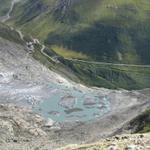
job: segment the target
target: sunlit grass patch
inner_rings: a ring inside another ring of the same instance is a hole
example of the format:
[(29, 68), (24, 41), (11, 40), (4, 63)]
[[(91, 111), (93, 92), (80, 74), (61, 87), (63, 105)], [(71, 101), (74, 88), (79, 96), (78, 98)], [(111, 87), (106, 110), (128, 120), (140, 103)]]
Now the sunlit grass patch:
[(59, 46), (53, 45), (51, 48), (58, 54), (64, 57), (65, 58), (73, 58), (84, 59), (88, 59), (90, 58), (86, 55), (80, 52), (77, 52), (66, 48), (62, 46)]

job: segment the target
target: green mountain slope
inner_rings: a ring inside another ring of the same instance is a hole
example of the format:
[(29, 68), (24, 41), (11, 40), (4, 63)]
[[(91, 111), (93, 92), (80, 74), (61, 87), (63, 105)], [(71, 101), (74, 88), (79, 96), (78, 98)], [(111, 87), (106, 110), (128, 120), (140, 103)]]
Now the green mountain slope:
[[(27, 0), (20, 3), (19, 2), (12, 13), (13, 17), (9, 23), (19, 27), (23, 30), (31, 33), (35, 36), (43, 40), (48, 46), (53, 48), (56, 52), (66, 57), (87, 59), (99, 61), (110, 62), (124, 63), (139, 64), (150, 64), (150, 54), (149, 50), (150, 46), (149, 39), (150, 41), (150, 0), (142, 0), (96, 0), (93, 1), (89, 0), (65, 0), (61, 1), (47, 0)], [(76, 53), (71, 53), (74, 51)]]
[(87, 84), (91, 86), (95, 86), (108, 88), (112, 89), (117, 88), (129, 89), (127, 90), (138, 89), (149, 88), (150, 86), (150, 67), (145, 67), (131, 66), (127, 66), (119, 65), (121, 66), (110, 64), (96, 64), (86, 63), (78, 61), (71, 61), (65, 60), (65, 64), (69, 66), (73, 71), (76, 76), (82, 81)]
[(10, 7), (11, 1), (12, 0), (0, 0), (0, 16), (1, 16), (5, 15), (8, 11)]
[[(11, 19), (5, 23), (15, 26), (16, 28), (20, 28), (23, 32), (38, 38), (48, 47), (43, 51), (50, 56), (50, 57), (47, 57), (41, 53), (41, 46), (37, 45), (34, 54), (33, 52), (33, 57), (37, 59), (49, 68), (54, 70), (78, 82), (92, 86), (111, 88), (137, 89), (148, 88), (150, 87), (150, 68), (142, 66), (138, 67), (134, 66), (120, 66), (104, 64), (91, 64), (78, 61), (71, 61), (67, 59), (63, 59), (63, 57), (70, 58), (74, 58), (90, 60), (95, 60), (105, 62), (140, 64), (149, 64), (150, 60), (149, 43), (150, 32), (149, 23), (149, 1), (145, 0), (142, 2), (138, 0), (131, 0), (127, 2), (123, 0), (121, 1), (97, 0), (93, 1), (87, 0), (77, 0), (72, 3), (66, 3), (71, 1), (64, 0), (63, 5), (60, 1), (50, 0), (24, 0), (16, 4), (11, 14)], [(9, 34), (10, 28), (6, 33), (3, 27), (6, 25), (2, 24), (0, 34), (6, 37), (10, 40), (12, 34), (13, 36), (13, 40), (19, 40), (21, 43), (20, 39), (15, 39), (20, 35), (10, 32)], [(53, 56), (56, 56), (56, 52), (59, 56), (58, 57), (61, 64), (58, 64), (52, 61)], [(135, 8), (137, 12), (135, 14)], [(132, 16), (132, 19), (128, 19)]]

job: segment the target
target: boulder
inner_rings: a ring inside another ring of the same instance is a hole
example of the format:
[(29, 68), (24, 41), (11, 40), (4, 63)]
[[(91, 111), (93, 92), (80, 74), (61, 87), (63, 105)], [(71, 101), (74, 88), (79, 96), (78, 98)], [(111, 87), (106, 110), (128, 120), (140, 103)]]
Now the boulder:
[(133, 144), (129, 145), (124, 149), (127, 150), (138, 150), (138, 146), (137, 146)]
[(117, 144), (113, 143), (114, 144), (110, 144), (107, 148), (107, 150), (121, 150)]
[(54, 125), (55, 121), (54, 121), (50, 118), (49, 118), (46, 123), (45, 126), (46, 127), (52, 127)]

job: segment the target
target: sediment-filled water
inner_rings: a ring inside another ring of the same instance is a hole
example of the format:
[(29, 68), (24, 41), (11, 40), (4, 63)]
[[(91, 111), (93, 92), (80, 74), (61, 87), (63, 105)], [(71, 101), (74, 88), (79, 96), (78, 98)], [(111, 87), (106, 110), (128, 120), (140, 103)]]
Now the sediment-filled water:
[(109, 99), (108, 97), (104, 95), (102, 96), (98, 91), (94, 90), (86, 89), (85, 91), (81, 90), (76, 89), (78, 88), (73, 87), (69, 87), (64, 85), (56, 84), (51, 83), (49, 87), (50, 89), (49, 98), (46, 99), (34, 107), (34, 111), (35, 111), (43, 115), (44, 117), (53, 119), (54, 120), (59, 122), (68, 121), (88, 121), (96, 118), (101, 116), (109, 111), (110, 106), (109, 105)]

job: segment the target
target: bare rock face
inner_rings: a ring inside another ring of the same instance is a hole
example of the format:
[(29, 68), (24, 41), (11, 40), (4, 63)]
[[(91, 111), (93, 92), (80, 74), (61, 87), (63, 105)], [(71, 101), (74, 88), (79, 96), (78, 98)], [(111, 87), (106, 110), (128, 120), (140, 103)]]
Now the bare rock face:
[(30, 136), (46, 136), (46, 133), (40, 128), (44, 125), (45, 121), (40, 116), (32, 114), (28, 109), (28, 111), (23, 108), (21, 108), (11, 105), (0, 105), (0, 136), (2, 136), (2, 139), (7, 140), (13, 138), (18, 135), (22, 136), (26, 135), (27, 137)]
[[(57, 135), (53, 135), (53, 130), (57, 129), (52, 127), (54, 127), (54, 123), (51, 119), (47, 121), (40, 116), (36, 114), (35, 114), (30, 110), (23, 107), (18, 107), (12, 104), (0, 104), (0, 150), (11, 150), (9, 149), (18, 150), (28, 150), (26, 149), (35, 150), (33, 149), (44, 147), (43, 149), (53, 149), (53, 147), (57, 145), (58, 146), (55, 142)], [(48, 136), (48, 134), (52, 134), (52, 136)], [(50, 129), (48, 133), (47, 129)], [(51, 141), (54, 140), (53, 142)]]

